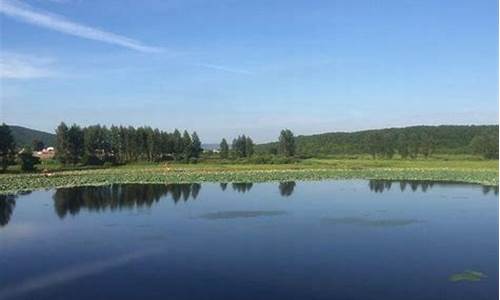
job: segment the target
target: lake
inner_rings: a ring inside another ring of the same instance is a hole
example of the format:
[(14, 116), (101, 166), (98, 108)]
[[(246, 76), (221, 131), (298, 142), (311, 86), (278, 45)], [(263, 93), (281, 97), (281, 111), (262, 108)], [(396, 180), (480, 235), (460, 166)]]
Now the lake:
[(96, 187), (65, 188), (0, 197), (0, 299), (318, 299), (498, 299), (498, 188), (475, 185), (425, 182), (405, 182), (346, 180), (310, 182), (149, 185), (119, 185)]

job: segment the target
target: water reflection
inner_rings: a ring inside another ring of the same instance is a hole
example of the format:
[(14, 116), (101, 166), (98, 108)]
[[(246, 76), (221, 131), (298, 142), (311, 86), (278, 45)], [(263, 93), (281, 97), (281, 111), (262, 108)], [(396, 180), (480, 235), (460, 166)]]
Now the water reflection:
[(83, 208), (95, 212), (99, 212), (107, 209), (114, 210), (126, 208), (128, 209), (138, 207), (148, 207), (157, 202), (162, 198), (170, 194), (175, 203), (181, 200), (186, 201), (191, 198), (196, 199), (199, 194), (201, 188), (201, 184), (174, 184), (170, 185), (150, 184), (145, 185), (137, 184), (133, 184), (102, 186), (92, 186), (69, 188), (62, 188), (56, 190), (53, 197), (55, 210), (58, 216), (62, 218), (68, 214), (75, 215)]
[(485, 195), (491, 193), (489, 192), (493, 192), (496, 195), (498, 195), (499, 191), (499, 187), (497, 186), (483, 186), (482, 189), (483, 194)]
[(253, 183), (232, 183), (232, 187), (234, 191), (236, 191), (240, 193), (245, 193), (249, 191), (250, 191), (253, 186)]
[(0, 195), (0, 227), (2, 227), (8, 224), (13, 213), (16, 202), (15, 203), (16, 196), (14, 195)]
[(296, 185), (297, 184), (293, 181), (289, 181), (287, 182), (283, 182), (279, 183), (279, 185), (280, 195), (286, 197), (290, 196), (293, 192)]
[[(438, 182), (430, 181), (399, 181), (399, 187), (400, 191), (404, 191), (408, 188), (415, 193), (419, 188), (423, 192), (427, 192), (431, 188)], [(385, 191), (389, 191), (391, 188), (394, 181), (386, 180), (369, 180), (369, 186), (370, 190), (376, 193), (381, 193)]]
[[(198, 198), (201, 188), (201, 184), (196, 183), (192, 184), (130, 184), (103, 186), (93, 186), (56, 189), (53, 195), (55, 213), (62, 219), (68, 214), (75, 215), (82, 209), (94, 212), (99, 212), (107, 209), (111, 210), (130, 209), (138, 207), (149, 207), (164, 197), (170, 196), (174, 203)], [(396, 186), (402, 192), (408, 190), (426, 192), (436, 185), (453, 185), (453, 183), (446, 182), (420, 181), (369, 180), (368, 184), (370, 191), (377, 193), (388, 191)], [(16, 199), (19, 195), (0, 195), (0, 228), (6, 226), (11, 219), (16, 203)], [(279, 194), (284, 197), (290, 197), (294, 192), (297, 183), (292, 181), (278, 183)], [(231, 183), (232, 190), (238, 193), (245, 193), (253, 189), (253, 183)], [(481, 192), (485, 195), (492, 193), (498, 196), (499, 186), (483, 186)], [(219, 185), (222, 191), (227, 191), (228, 183), (220, 183)]]

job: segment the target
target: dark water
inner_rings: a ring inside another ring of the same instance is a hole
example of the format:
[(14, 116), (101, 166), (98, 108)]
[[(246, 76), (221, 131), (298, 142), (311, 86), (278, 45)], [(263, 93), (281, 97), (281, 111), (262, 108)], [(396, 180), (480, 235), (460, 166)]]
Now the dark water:
[[(498, 189), (467, 185), (420, 182), (343, 181), (252, 184), (118, 185), (108, 187), (87, 187), (42, 191), (0, 198), (0, 299), (283, 299), (498, 299)], [(468, 270), (477, 271), (485, 275), (478, 281), (450, 281), (450, 276)]]

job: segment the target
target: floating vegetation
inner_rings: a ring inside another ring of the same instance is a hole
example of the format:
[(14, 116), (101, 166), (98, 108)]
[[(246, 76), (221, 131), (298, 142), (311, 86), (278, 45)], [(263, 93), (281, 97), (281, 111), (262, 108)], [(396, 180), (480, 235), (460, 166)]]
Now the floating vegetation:
[[(55, 172), (49, 176), (42, 174), (0, 174), (0, 194), (7, 194), (15, 192), (49, 188), (135, 183), (157, 183), (161, 184), (174, 183), (227, 182), (231, 183), (244, 182), (263, 182), (270, 181), (285, 182), (299, 180), (349, 179), (419, 180), (475, 183), (492, 186), (498, 186), (498, 171), (490, 169), (480, 169), (470, 168), (466, 169), (444, 168), (370, 168), (348, 169), (326, 168), (309, 167), (305, 165), (300, 165), (293, 168), (286, 166), (245, 166), (245, 169), (238, 169), (236, 165), (231, 167), (214, 165), (209, 167), (202, 164), (197, 166), (165, 168), (159, 165), (131, 166), (88, 170)], [(249, 189), (246, 187), (241, 191)]]
[(467, 270), (461, 273), (457, 273), (450, 276), (449, 279), (451, 282), (470, 281), (475, 282), (487, 277), (488, 276), (483, 273), (478, 271), (469, 270)]
[(322, 224), (329, 225), (351, 225), (371, 227), (393, 227), (404, 226), (422, 222), (423, 221), (412, 219), (372, 219), (357, 217), (345, 217), (341, 218), (323, 218), (321, 221)]
[(231, 219), (244, 218), (248, 218), (276, 216), (285, 215), (286, 213), (285, 211), (273, 210), (257, 210), (255, 211), (223, 211), (211, 213), (204, 214), (200, 216), (200, 218), (208, 220)]

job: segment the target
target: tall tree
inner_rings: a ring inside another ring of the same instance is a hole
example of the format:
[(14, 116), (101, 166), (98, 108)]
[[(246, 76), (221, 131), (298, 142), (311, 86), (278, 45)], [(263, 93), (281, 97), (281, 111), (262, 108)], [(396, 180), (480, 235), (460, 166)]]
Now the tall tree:
[(190, 136), (188, 132), (186, 131), (184, 131), (182, 138), (183, 147), (183, 151), (184, 159), (187, 161), (192, 157), (193, 153), (192, 141)]
[(67, 126), (64, 122), (61, 122), (59, 126), (56, 129), (56, 151), (55, 156), (60, 162), (64, 164), (68, 163), (68, 130), (69, 130)]
[(15, 143), (9, 126), (4, 123), (0, 127), (0, 165), (3, 171), (5, 171), (9, 164), (13, 163), (15, 154)]
[(202, 147), (199, 137), (196, 132), (193, 132), (192, 137), (192, 153), (193, 157), (198, 158), (201, 154), (203, 150)]
[(176, 159), (184, 152), (184, 147), (183, 140), (181, 134), (179, 130), (175, 129), (172, 135), (173, 147), (173, 152)]
[(291, 130), (287, 129), (281, 131), (279, 138), (279, 153), (285, 156), (294, 156), (296, 151), (296, 147), (294, 135)]
[(228, 157), (229, 151), (229, 147), (227, 142), (225, 138), (223, 138), (220, 144), (219, 148), (220, 153), (220, 157), (223, 159), (227, 159)]
[(67, 158), (69, 163), (76, 164), (80, 162), (83, 156), (84, 152), (84, 134), (82, 129), (78, 125), (74, 124), (68, 129), (67, 135), (67, 153), (68, 157)]
[(252, 139), (248, 136), (245, 139), (245, 154), (247, 157), (251, 157), (254, 153), (254, 143)]

